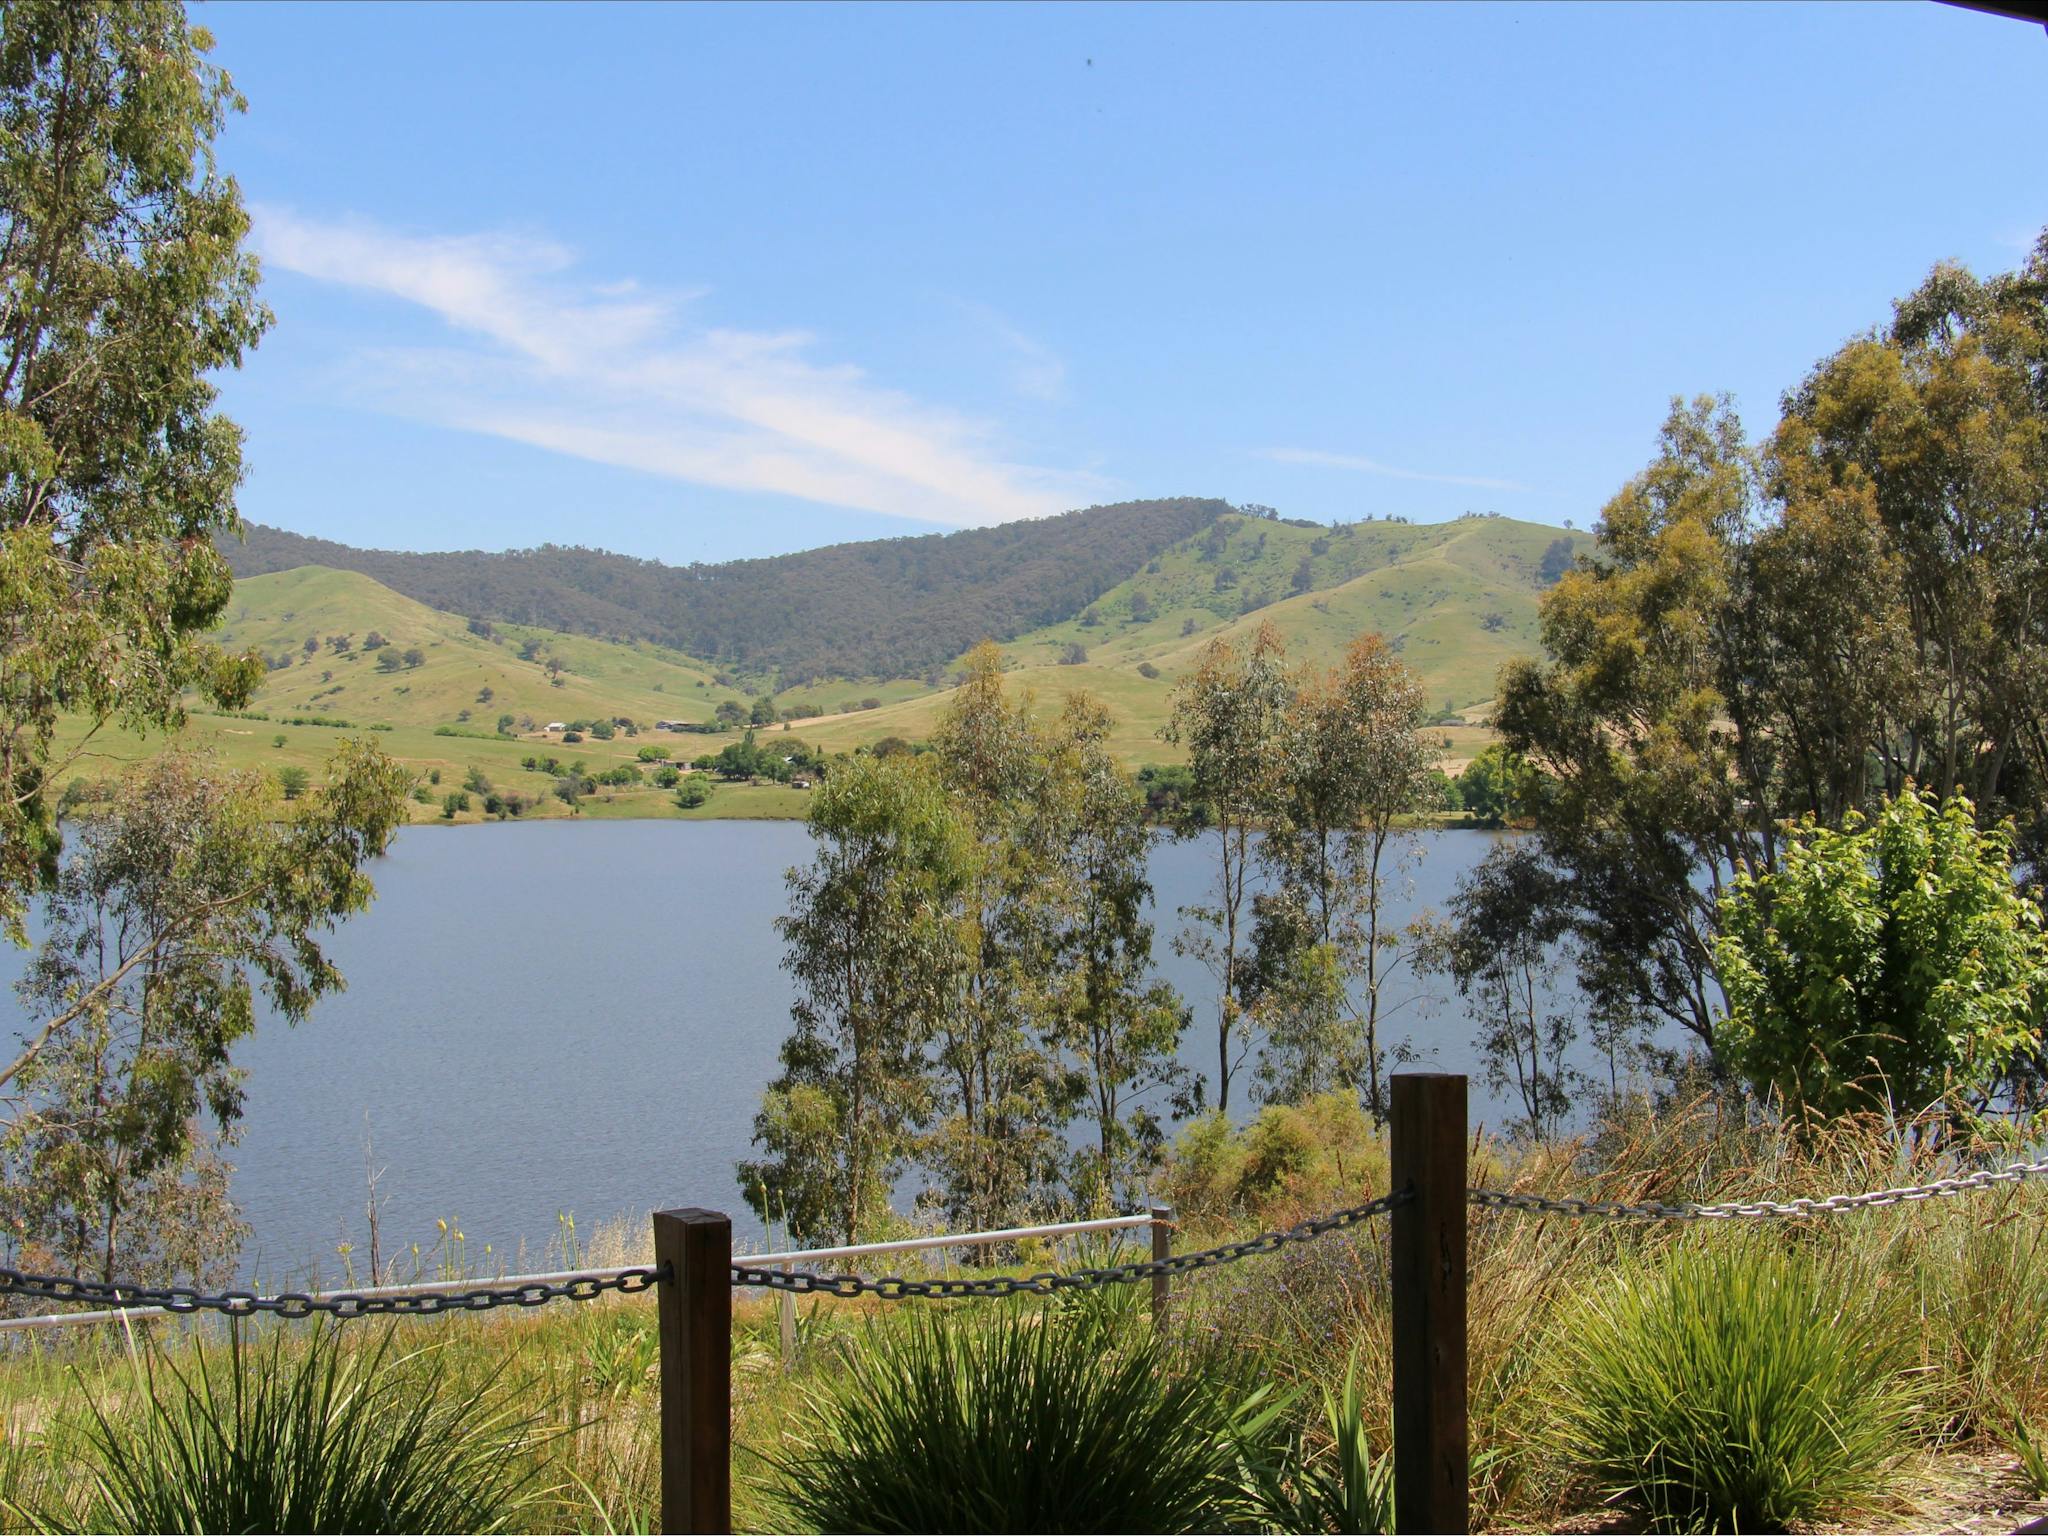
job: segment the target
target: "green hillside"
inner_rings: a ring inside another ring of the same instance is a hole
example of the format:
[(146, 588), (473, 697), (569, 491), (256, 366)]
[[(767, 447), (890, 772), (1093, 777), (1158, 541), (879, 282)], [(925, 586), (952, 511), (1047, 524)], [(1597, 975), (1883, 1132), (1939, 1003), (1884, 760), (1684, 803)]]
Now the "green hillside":
[[(1171, 687), (1210, 640), (1237, 637), (1265, 620), (1279, 628), (1293, 660), (1328, 664), (1360, 633), (1382, 632), (1418, 673), (1431, 706), (1482, 718), (1490, 709), (1500, 664), (1538, 650), (1537, 602), (1555, 574), (1545, 572), (1546, 555), (1562, 541), (1575, 553), (1591, 547), (1591, 536), (1501, 518), (1471, 517), (1443, 524), (1361, 523), (1328, 530), (1231, 515), (1159, 556), (1076, 618), (1026, 634), (1004, 646), (1015, 662), (1014, 682), (1054, 709), (1068, 692), (1085, 688), (1106, 701), (1120, 718), (1113, 745), (1130, 761), (1162, 760), (1173, 754), (1156, 736), (1169, 712)], [(929, 733), (946, 695), (928, 694), (866, 712), (801, 723), (805, 738), (839, 750), (894, 734), (913, 741)], [(1478, 740), (1452, 727), (1450, 751), (1462, 757)]]
[(369, 551), (254, 524), (222, 548), (242, 579), (312, 566), (355, 571), (441, 611), (616, 640), (646, 640), (709, 659), (748, 681), (812, 682), (833, 677), (927, 677), (987, 634), (1004, 639), (1078, 613), (1108, 587), (1231, 510), (1214, 499), (1168, 498), (1097, 507), (991, 527), (842, 544), (773, 557), (680, 568), (599, 550), (553, 545), (505, 553)]
[[(711, 667), (646, 641), (620, 644), (516, 624), (479, 624), (427, 607), (355, 572), (308, 567), (240, 580), (218, 638), (231, 649), (251, 649), (290, 664), (269, 672), (251, 707), (270, 713), (336, 716), (362, 724), (472, 726), (493, 731), (500, 715), (512, 714), (515, 730), (584, 717), (709, 721), (719, 702), (744, 696), (714, 680)], [(386, 671), (382, 654), (421, 653), (419, 664)], [(364, 649), (375, 635), (388, 642), (377, 650)]]
[(1206, 641), (1271, 619), (1296, 659), (1329, 662), (1361, 632), (1383, 633), (1420, 674), (1429, 700), (1458, 711), (1488, 704), (1500, 663), (1538, 648), (1536, 602), (1547, 585), (1543, 562), (1553, 543), (1590, 548), (1590, 537), (1501, 518), (1469, 517), (1441, 524), (1361, 523), (1326, 529), (1231, 516), (1163, 554), (1073, 620), (1023, 635), (1006, 647), (1022, 666), (1054, 664), (1079, 644), (1092, 665), (1122, 667), (1148, 662), (1169, 674), (1183, 669)]
[[(1588, 548), (1591, 536), (1488, 516), (1430, 525), (1380, 520), (1332, 528), (1224, 512), (1172, 541), (1120, 545), (1129, 567), (1095, 572), (1086, 603), (1065, 602), (1057, 617), (1007, 639), (1015, 686), (1052, 711), (1078, 688), (1096, 693), (1119, 717), (1112, 747), (1133, 764), (1173, 757), (1157, 734), (1169, 715), (1171, 690), (1208, 642), (1272, 622), (1296, 661), (1328, 664), (1360, 633), (1384, 633), (1419, 675), (1431, 707), (1471, 723), (1441, 726), (1436, 743), (1452, 767), (1481, 745), (1500, 664), (1538, 649), (1537, 603), (1567, 557)], [(527, 754), (581, 757), (596, 772), (658, 743), (685, 760), (733, 738), (654, 733), (655, 720), (709, 722), (724, 702), (752, 710), (747, 677), (648, 639), (614, 639), (438, 610), (355, 570), (310, 565), (241, 578), (218, 637), (233, 649), (255, 649), (272, 665), (251, 706), (262, 721), (196, 716), (188, 734), (242, 767), (304, 766), (316, 772), (342, 732), (377, 727), (381, 744), (424, 777), (438, 771), (453, 786), (478, 767), (497, 785), (541, 800), (537, 814), (568, 814), (547, 795), (553, 779), (521, 766)], [(891, 737), (926, 738), (946, 704), (959, 651), (918, 677), (823, 677), (785, 687), (772, 698), (778, 714), (802, 716), (771, 730), (836, 751)], [(702, 814), (800, 814), (800, 792), (729, 787)], [(670, 796), (629, 787), (583, 804), (585, 815), (677, 815)], [(564, 748), (543, 731), (548, 722), (628, 718), (641, 732)], [(151, 744), (109, 733), (97, 744), (117, 760), (154, 750)], [(1100, 555), (1108, 520), (1064, 521)], [(874, 559), (911, 550), (925, 563), (937, 558), (919, 541), (880, 541)], [(893, 621), (907, 631), (927, 612), (928, 593)]]

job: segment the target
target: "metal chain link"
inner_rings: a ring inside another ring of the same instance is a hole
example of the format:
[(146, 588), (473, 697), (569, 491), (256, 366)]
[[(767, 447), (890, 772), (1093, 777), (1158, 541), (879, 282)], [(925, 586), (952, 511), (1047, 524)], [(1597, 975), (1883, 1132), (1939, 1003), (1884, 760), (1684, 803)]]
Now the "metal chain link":
[(12, 1298), (95, 1304), (109, 1308), (157, 1307), (180, 1314), (208, 1311), (235, 1317), (270, 1313), (291, 1319), (323, 1314), (346, 1318), (374, 1316), (420, 1316), (452, 1311), (485, 1311), (504, 1306), (536, 1307), (560, 1299), (588, 1301), (609, 1290), (629, 1294), (651, 1289), (666, 1273), (661, 1268), (639, 1268), (599, 1275), (580, 1275), (561, 1281), (395, 1295), (314, 1295), (293, 1291), (265, 1297), (244, 1290), (209, 1294), (184, 1286), (156, 1287), (34, 1274), (0, 1266), (0, 1300)]
[[(563, 1299), (587, 1302), (608, 1291), (630, 1294), (646, 1291), (666, 1277), (664, 1267), (646, 1267), (509, 1286), (391, 1295), (225, 1292), (211, 1295), (183, 1285), (159, 1287), (36, 1274), (0, 1265), (0, 1297), (129, 1308), (155, 1307), (178, 1315), (208, 1311), (230, 1316), (427, 1316), (453, 1311), (480, 1312), (506, 1306), (535, 1307)], [(1246, 1240), (1160, 1259), (1063, 1273), (921, 1280), (895, 1276), (825, 1275), (808, 1271), (731, 1265), (731, 1285), (850, 1298), (871, 1294), (885, 1299), (1001, 1297), (1021, 1294), (1044, 1295), (1191, 1273), (1310, 1241), (1390, 1211), (1413, 1197), (1406, 1189)], [(1477, 1207), (1583, 1218), (1694, 1220), (1817, 1216), (1963, 1194), (2048, 1174), (2048, 1160), (1989, 1169), (1921, 1185), (1812, 1198), (1674, 1204), (1563, 1199), (1481, 1188), (1467, 1190), (1469, 1202)]]
[(1579, 1217), (1634, 1218), (1686, 1221), (1771, 1217), (1811, 1217), (1962, 1194), (2048, 1174), (2048, 1161), (2009, 1164), (2002, 1169), (1986, 1170), (1922, 1185), (1787, 1201), (1760, 1200), (1699, 1204), (1632, 1203), (1550, 1198), (1527, 1194), (1476, 1188), (1467, 1192), (1471, 1203), (1479, 1207)]
[(731, 1269), (731, 1285), (850, 1298), (866, 1294), (886, 1299), (999, 1297), (1022, 1294), (1045, 1295), (1189, 1273), (1280, 1250), (1290, 1244), (1307, 1242), (1386, 1212), (1412, 1198), (1412, 1192), (1405, 1189), (1280, 1230), (1214, 1248), (1111, 1267), (1017, 1277), (911, 1279), (898, 1276), (823, 1275), (810, 1271), (755, 1267), (735, 1262)]

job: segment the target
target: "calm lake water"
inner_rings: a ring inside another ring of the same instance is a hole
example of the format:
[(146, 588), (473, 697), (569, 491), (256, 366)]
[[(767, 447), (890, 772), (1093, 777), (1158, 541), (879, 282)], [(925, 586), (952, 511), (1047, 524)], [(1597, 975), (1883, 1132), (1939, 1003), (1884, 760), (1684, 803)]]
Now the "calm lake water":
[[(233, 1189), (253, 1229), (244, 1260), (249, 1277), (270, 1281), (339, 1276), (338, 1244), (366, 1245), (366, 1154), (379, 1170), (384, 1250), (434, 1241), (439, 1217), (464, 1231), (471, 1262), (543, 1258), (567, 1212), (586, 1235), (607, 1218), (639, 1221), (656, 1206), (703, 1205), (732, 1210), (738, 1238), (761, 1235), (735, 1189), (733, 1163), (749, 1153), (751, 1121), (787, 1027), (790, 992), (773, 923), (783, 909), (783, 871), (809, 857), (809, 835), (798, 822), (544, 823), (405, 830), (375, 872), (377, 902), (332, 939), (348, 990), (319, 1004), (301, 1027), (264, 1027), (238, 1052), (249, 1094)], [(1209, 844), (1160, 842), (1153, 854), (1159, 970), (1196, 1003), (1184, 1058), (1204, 1073), (1214, 1070), (1214, 1001), (1207, 972), (1169, 952), (1177, 907), (1202, 898), (1210, 881)], [(1428, 835), (1392, 915), (1400, 922), (1442, 903), (1495, 839), (1459, 830)], [(1431, 1065), (1471, 1070), (1470, 1023), (1456, 1001), (1409, 1008), (1394, 1025)], [(1474, 1080), (1477, 1118), (1504, 1118)], [(0, 951), (0, 981), (12, 984), (22, 957)]]

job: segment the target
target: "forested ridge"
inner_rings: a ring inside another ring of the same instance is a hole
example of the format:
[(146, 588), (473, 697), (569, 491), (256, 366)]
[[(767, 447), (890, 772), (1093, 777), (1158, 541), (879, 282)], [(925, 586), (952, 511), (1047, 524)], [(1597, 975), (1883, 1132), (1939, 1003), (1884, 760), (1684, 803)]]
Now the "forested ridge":
[(647, 639), (754, 674), (777, 673), (785, 686), (830, 676), (917, 677), (947, 666), (983, 637), (1005, 639), (1072, 617), (1151, 559), (1233, 510), (1219, 499), (1173, 498), (1122, 503), (988, 528), (845, 544), (769, 558), (678, 567), (596, 549), (555, 545), (514, 552), (415, 553), (363, 549), (250, 523), (243, 542), (223, 545), (239, 577), (312, 565), (357, 571), (434, 608), (479, 619), (529, 624), (620, 640)]

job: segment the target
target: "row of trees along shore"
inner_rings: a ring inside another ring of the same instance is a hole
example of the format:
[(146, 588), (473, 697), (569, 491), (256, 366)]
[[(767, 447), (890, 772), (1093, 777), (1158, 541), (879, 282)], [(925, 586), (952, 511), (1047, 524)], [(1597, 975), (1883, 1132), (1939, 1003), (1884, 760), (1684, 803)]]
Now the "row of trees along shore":
[[(1219, 978), (1215, 1075), (1204, 1080), (1176, 1060), (1191, 1011), (1172, 987), (1153, 979), (1147, 805), (1135, 779), (1108, 754), (1109, 712), (1082, 692), (1046, 721), (1005, 687), (1003, 654), (991, 643), (976, 648), (928, 752), (857, 756), (833, 764), (810, 810), (817, 857), (789, 874), (790, 913), (780, 922), (799, 995), (792, 1032), (755, 1127), (765, 1158), (741, 1166), (741, 1186), (758, 1211), (802, 1238), (863, 1233), (886, 1213), (888, 1192), (911, 1163), (930, 1173), (932, 1199), (949, 1221), (981, 1226), (1075, 1202), (1096, 1209), (1138, 1188), (1162, 1148), (1164, 1115), (1227, 1105), (1256, 1048), (1256, 1083), (1269, 1099), (1358, 1086), (1379, 1113), (1385, 1053), (1378, 1036), (1390, 938), (1377, 930), (1398, 815), (1416, 806), (1430, 783), (1420, 687), (1377, 636), (1358, 640), (1337, 669), (1287, 671), (1278, 633), (1266, 626), (1243, 645), (1215, 642), (1177, 693), (1169, 735), (1189, 749), (1192, 794), (1217, 861), (1213, 901), (1187, 909), (1175, 944)], [(1078, 1118), (1093, 1127), (1085, 1147), (1070, 1151), (1065, 1129)]]
[[(1494, 761), (1522, 829), (1463, 878), (1445, 913), (1397, 929), (1384, 920), (1390, 886), (1414, 850), (1401, 820), (1438, 794), (1416, 679), (1378, 636), (1361, 637), (1333, 669), (1290, 668), (1274, 628), (1211, 644), (1177, 689), (1166, 737), (1188, 753), (1185, 835), (1207, 840), (1215, 881), (1170, 942), (1209, 969), (1215, 996), (1197, 1009), (1152, 977), (1143, 797), (1105, 750), (1108, 716), (1084, 694), (1048, 720), (1005, 692), (1000, 651), (981, 646), (927, 754), (858, 755), (834, 764), (811, 810), (816, 861), (791, 873), (783, 934), (800, 1001), (739, 1180), (756, 1210), (800, 1239), (865, 1237), (888, 1218), (888, 1193), (915, 1168), (933, 1213), (973, 1227), (1130, 1198), (1158, 1162), (1170, 1117), (1344, 1090), (1383, 1120), (1395, 1021), (1438, 976), (1469, 1005), (1490, 1086), (1510, 1093), (1519, 1134), (1556, 1135), (1581, 1092), (1664, 1091), (1689, 1073), (1767, 1113), (1919, 1115), (1939, 1101), (1975, 1129), (2038, 1135), (2047, 1073), (2048, 962), (2036, 876), (2048, 827), (2048, 231), (2019, 271), (1985, 280), (1943, 264), (1877, 328), (1822, 360), (1786, 398), (1772, 434), (1752, 442), (1726, 397), (1673, 402), (1653, 460), (1602, 509), (1595, 545), (1542, 601), (1543, 655), (1502, 670)], [(1214, 1028), (1214, 1069), (1192, 1074), (1177, 1062), (1185, 1031)], [(1604, 1084), (1568, 1064), (1584, 1035), (1606, 1060)], [(1076, 1119), (1093, 1127), (1080, 1151), (1065, 1138)]]

